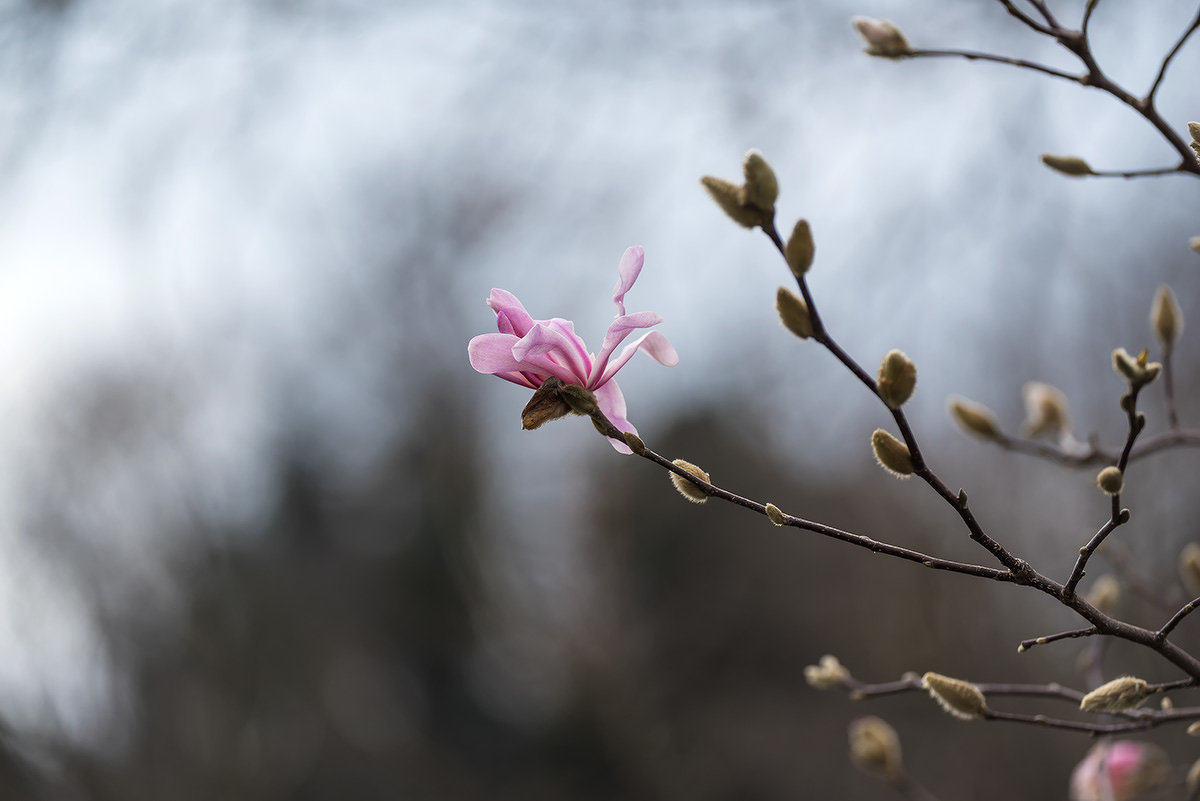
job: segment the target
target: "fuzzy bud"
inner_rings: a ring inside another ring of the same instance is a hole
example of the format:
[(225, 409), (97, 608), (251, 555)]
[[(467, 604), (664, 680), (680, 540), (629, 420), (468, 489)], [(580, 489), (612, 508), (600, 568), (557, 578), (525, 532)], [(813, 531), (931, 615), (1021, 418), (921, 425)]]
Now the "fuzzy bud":
[(1080, 709), (1087, 712), (1106, 713), (1122, 712), (1136, 707), (1152, 692), (1147, 682), (1139, 678), (1128, 676), (1123, 676), (1106, 683), (1086, 694), (1080, 702)]
[(947, 712), (956, 717), (966, 720), (986, 717), (988, 713), (985, 696), (974, 684), (928, 671), (922, 678), (922, 684), (929, 692), (932, 698)]
[(1048, 154), (1042, 154), (1040, 158), (1044, 165), (1062, 174), (1073, 177), (1080, 177), (1095, 174), (1088, 163), (1081, 158), (1073, 156), (1063, 156)]
[(1065, 395), (1057, 388), (1047, 383), (1032, 381), (1025, 384), (1022, 392), (1026, 411), (1025, 432), (1027, 436), (1032, 437), (1044, 434), (1059, 435), (1069, 430), (1068, 404)]
[(1099, 488), (1105, 493), (1109, 495), (1117, 495), (1123, 490), (1123, 475), (1121, 470), (1115, 466), (1108, 466), (1101, 470), (1096, 477), (1096, 482)]
[(744, 203), (745, 194), (743, 188), (728, 181), (710, 176), (703, 176), (701, 180), (702, 185), (717, 204), (730, 218), (743, 227), (752, 228), (761, 224), (763, 220), (762, 212)]
[(1114, 349), (1112, 356), (1114, 369), (1124, 377), (1129, 382), (1132, 389), (1138, 389), (1154, 380), (1159, 374), (1161, 370), (1161, 364), (1156, 362), (1147, 363), (1147, 353), (1144, 349), (1136, 358), (1132, 356), (1123, 348)]
[(777, 291), (776, 302), (776, 308), (782, 322), (787, 329), (800, 338), (806, 339), (812, 336), (814, 331), (810, 314), (805, 301), (800, 296), (781, 286)]
[(898, 477), (906, 477), (914, 472), (910, 451), (906, 445), (884, 429), (876, 429), (873, 433), (871, 439), (872, 446), (876, 459), (880, 465)]
[(1194, 236), (1189, 238), (1189, 246), (1194, 252), (1200, 253), (1200, 236)]
[(995, 440), (1002, 436), (998, 425), (991, 411), (985, 406), (960, 397), (952, 397), (948, 407), (950, 415), (955, 422), (966, 431), (984, 439)]
[(1193, 596), (1200, 596), (1200, 545), (1194, 542), (1186, 545), (1179, 554), (1178, 562), (1179, 572), (1184, 585)]
[(851, 759), (856, 766), (865, 771), (892, 780), (899, 778), (902, 770), (902, 758), (899, 738), (894, 729), (887, 723), (878, 717), (868, 716), (852, 722), (849, 728), (849, 742)]
[(899, 409), (911, 396), (915, 388), (917, 373), (915, 365), (903, 352), (893, 349), (886, 354), (881, 364), (877, 379), (878, 394), (890, 408)]
[(771, 503), (767, 503), (765, 506), (766, 515), (775, 526), (784, 526), (787, 521), (785, 515), (778, 507)]
[(825, 655), (820, 659), (819, 664), (806, 666), (804, 670), (804, 676), (807, 683), (814, 688), (820, 690), (830, 690), (842, 687), (850, 677), (850, 673), (839, 661), (835, 656)]
[(1200, 759), (1197, 759), (1191, 766), (1186, 776), (1185, 784), (1190, 798), (1195, 798), (1200, 791)]
[(900, 31), (892, 24), (882, 20), (861, 16), (857, 16), (852, 19), (852, 25), (868, 45), (866, 53), (873, 56), (888, 58), (902, 58), (912, 54), (912, 49)]
[(1200, 156), (1200, 123), (1194, 121), (1188, 122), (1188, 129), (1193, 140), (1191, 144), (1192, 149)]
[(1159, 341), (1165, 346), (1170, 346), (1178, 337), (1183, 328), (1183, 322), (1182, 313), (1174, 294), (1168, 286), (1163, 285), (1158, 288), (1151, 311), (1151, 326)]
[(779, 193), (778, 183), (775, 174), (759, 150), (752, 149), (744, 156), (743, 169), (745, 179), (743, 199), (744, 203), (768, 214), (773, 218), (775, 203)]
[(1103, 613), (1111, 615), (1115, 609), (1120, 599), (1121, 590), (1119, 581), (1111, 574), (1104, 574), (1097, 579), (1085, 597), (1087, 602)]
[[(669, 472), (670, 479), (676, 490), (686, 499), (695, 503), (704, 503), (708, 498), (707, 491), (674, 472)], [(672, 464), (704, 481), (711, 483), (709, 474), (697, 466), (681, 459), (675, 459)]]
[(646, 447), (642, 439), (636, 434), (632, 432), (624, 432), (623, 437), (627, 445), (634, 455), (643, 456), (646, 452)]
[(804, 275), (810, 267), (813, 261), (815, 253), (815, 246), (808, 220), (800, 219), (796, 224), (785, 248), (785, 257), (792, 272), (798, 278)]

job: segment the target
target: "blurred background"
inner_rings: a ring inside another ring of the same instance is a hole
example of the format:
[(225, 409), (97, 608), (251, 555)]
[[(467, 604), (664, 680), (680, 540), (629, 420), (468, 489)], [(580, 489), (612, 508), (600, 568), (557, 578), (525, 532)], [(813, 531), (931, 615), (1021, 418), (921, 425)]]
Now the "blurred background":
[[(779, 228), (808, 217), (819, 248), (810, 282), (828, 327), (869, 370), (890, 347), (905, 350), (921, 373), (909, 413), (930, 461), (1000, 541), (1060, 579), (1108, 511), (1092, 477), (997, 451), (956, 431), (944, 412), (951, 393), (987, 403), (1010, 432), (1020, 428), (1022, 383), (1047, 380), (1068, 394), (1075, 433), (1116, 445), (1124, 433), (1110, 351), (1154, 345), (1147, 319), (1156, 286), (1170, 283), (1187, 315), (1200, 320), (1197, 182), (1180, 176), (1138, 181), (1065, 179), (1038, 164), (1040, 152), (1082, 155), (1098, 168), (1166, 167), (1176, 157), (1144, 120), (1100, 93), (1011, 68), (946, 59), (895, 63), (865, 57), (848, 20), (855, 13), (891, 19), (919, 46), (979, 48), (1075, 69), (1067, 54), (1015, 23), (998, 4), (940, 0), (615, 2), (304, 0), (8, 0), (0, 6), (0, 687), (0, 795), (28, 799), (885, 799), (892, 792), (848, 764), (845, 726), (864, 713), (885, 716), (899, 731), (911, 772), (940, 797), (1059, 799), (1090, 740), (1065, 733), (955, 721), (916, 695), (856, 703), (806, 686), (802, 668), (833, 652), (864, 682), (927, 669), (979, 681), (1056, 681), (1082, 688), (1077, 641), (1016, 653), (1019, 640), (1079, 625), (1053, 603), (1029, 593), (882, 559), (718, 504), (687, 505), (648, 462), (616, 453), (577, 417), (523, 433), (518, 418), (528, 393), (469, 369), (465, 342), (495, 327), (484, 299), (494, 285), (516, 293), (535, 317), (567, 316), (594, 348), (611, 318), (616, 264), (627, 245), (644, 245), (647, 265), (626, 303), (660, 313), (681, 362), (668, 370), (640, 356), (620, 374), (631, 417), (653, 448), (703, 465), (721, 485), (810, 518), (933, 553), (987, 563), (924, 485), (893, 480), (874, 464), (867, 440), (885, 411), (828, 354), (783, 332), (771, 306), (788, 273), (766, 239), (727, 222), (698, 186), (702, 173), (738, 179), (744, 151), (761, 148), (780, 178)], [(1135, 514), (1117, 538), (1146, 582), (1173, 587), (1178, 549), (1197, 537), (1196, 455), (1178, 451), (1137, 466), (1122, 497)], [(1195, 11), (1193, 2), (1163, 0), (1152, 7), (1101, 2), (1092, 24), (1099, 63), (1139, 94)], [(1181, 131), (1200, 111), (1194, 87), (1200, 44), (1182, 51), (1159, 97), (1164, 116)], [(1179, 344), (1177, 388), (1184, 425), (1200, 423), (1195, 325)], [(1104, 672), (1174, 680), (1168, 666), (1118, 644), (1105, 652)], [(1121, 614), (1157, 626), (1165, 612), (1126, 591)], [(1176, 728), (1153, 736), (1184, 766), (1197, 756)], [(1151, 432), (1163, 424), (1161, 393), (1145, 397)], [(1051, 4), (1073, 22), (1082, 3)]]

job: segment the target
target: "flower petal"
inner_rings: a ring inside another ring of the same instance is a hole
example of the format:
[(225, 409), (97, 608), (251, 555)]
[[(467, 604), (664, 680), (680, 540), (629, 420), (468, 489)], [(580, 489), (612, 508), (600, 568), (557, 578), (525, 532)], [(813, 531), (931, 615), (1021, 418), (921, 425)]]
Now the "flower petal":
[(606, 333), (599, 354), (593, 358), (591, 370), (588, 379), (588, 386), (593, 388), (601, 383), (601, 377), (605, 372), (610, 357), (620, 343), (634, 330), (655, 325), (663, 320), (660, 316), (652, 312), (640, 312), (635, 314), (619, 316), (613, 321)]
[[(609, 420), (620, 430), (626, 432), (637, 433), (636, 429), (625, 417), (627, 412), (625, 400), (621, 391), (615, 381), (610, 381), (594, 391), (600, 409)], [(608, 438), (611, 445), (620, 453), (631, 454), (631, 449), (622, 441), (612, 438)]]
[(517, 384), (531, 388), (537, 388), (541, 383), (541, 377), (532, 378), (522, 373), (528, 367), (513, 356), (513, 348), (519, 339), (511, 334), (497, 333), (480, 335), (471, 339), (468, 345), (469, 360), (473, 368), (482, 373), (491, 374)]
[(625, 315), (624, 296), (632, 287), (638, 278), (644, 262), (644, 249), (640, 246), (634, 246), (627, 249), (623, 255), (618, 268), (619, 276), (617, 284), (614, 289), (613, 300), (617, 307), (619, 316)]
[(625, 347), (617, 358), (609, 361), (596, 386), (601, 387), (610, 382), (615, 373), (628, 362), (638, 350), (643, 350), (660, 363), (666, 366), (672, 366), (678, 363), (678, 354), (662, 332), (653, 331), (647, 333)]
[(486, 302), (497, 315), (497, 325), (500, 333), (512, 334), (518, 337), (524, 337), (533, 326), (535, 322), (515, 296), (503, 289), (493, 288)]
[(557, 376), (567, 383), (586, 385), (591, 366), (586, 354), (585, 347), (580, 339), (560, 325), (553, 325), (537, 321), (528, 333), (512, 346), (512, 356), (520, 362), (545, 368), (549, 374)]

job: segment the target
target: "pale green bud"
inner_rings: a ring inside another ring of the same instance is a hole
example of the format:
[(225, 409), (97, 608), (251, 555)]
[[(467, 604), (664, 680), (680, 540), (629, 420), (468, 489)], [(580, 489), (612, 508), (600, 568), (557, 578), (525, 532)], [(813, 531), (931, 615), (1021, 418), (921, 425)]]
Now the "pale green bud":
[(906, 477), (914, 472), (910, 451), (906, 445), (884, 429), (876, 429), (871, 438), (872, 446), (876, 459), (880, 465), (898, 477)]
[(990, 410), (982, 405), (960, 397), (954, 397), (950, 399), (948, 410), (953, 420), (966, 431), (984, 439), (993, 440), (999, 439), (1002, 435), (999, 426)]
[(759, 150), (751, 149), (745, 156), (743, 166), (745, 180), (743, 202), (768, 214), (773, 218), (775, 202), (780, 192), (775, 174)]
[(782, 322), (787, 329), (800, 338), (806, 339), (812, 336), (814, 331), (810, 314), (804, 299), (784, 287), (778, 287), (776, 300), (776, 308)]
[(784, 526), (787, 522), (786, 516), (778, 507), (771, 503), (765, 504), (765, 511), (767, 516), (774, 525), (779, 526)]
[(1044, 165), (1062, 174), (1073, 177), (1079, 177), (1094, 174), (1094, 172), (1087, 162), (1081, 158), (1073, 156), (1063, 156), (1048, 154), (1042, 154), (1040, 158)]
[(1022, 392), (1026, 410), (1025, 434), (1032, 437), (1044, 434), (1060, 434), (1068, 430), (1069, 426), (1068, 404), (1065, 395), (1057, 388), (1047, 383), (1032, 381), (1025, 384)]
[(877, 378), (877, 389), (880, 396), (890, 408), (898, 409), (912, 396), (917, 378), (916, 364), (901, 351), (893, 349), (887, 353), (881, 363)]
[(796, 224), (785, 248), (785, 257), (792, 272), (798, 278), (804, 275), (810, 267), (813, 261), (815, 253), (815, 246), (808, 220), (800, 219)]
[(1156, 336), (1164, 346), (1168, 346), (1176, 340), (1183, 328), (1183, 320), (1182, 313), (1174, 294), (1168, 286), (1163, 285), (1158, 288), (1151, 311), (1151, 326)]
[(752, 228), (762, 224), (763, 216), (760, 210), (747, 206), (744, 202), (744, 192), (743, 188), (725, 180), (705, 175), (701, 180), (702, 184), (712, 198), (718, 205), (730, 218), (743, 227)]
[(1099, 488), (1105, 493), (1109, 495), (1117, 495), (1123, 490), (1123, 475), (1121, 470), (1115, 466), (1109, 466), (1104, 468), (1097, 474), (1096, 481)]

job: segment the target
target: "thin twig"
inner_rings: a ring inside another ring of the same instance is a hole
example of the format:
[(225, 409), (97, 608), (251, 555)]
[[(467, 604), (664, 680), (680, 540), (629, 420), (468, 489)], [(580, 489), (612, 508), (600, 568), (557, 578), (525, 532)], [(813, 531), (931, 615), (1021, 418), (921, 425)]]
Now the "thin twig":
[(1178, 430), (1179, 424), (1174, 396), (1172, 362), (1171, 358), (1173, 349), (1171, 341), (1163, 344), (1162, 365), (1164, 398), (1169, 428), (1173, 430)]
[(1050, 28), (1055, 31), (1061, 30), (1061, 26), (1051, 12), (1043, 0), (1028, 0), (1039, 12)]
[(1127, 171), (1105, 170), (1095, 170), (1083, 177), (1107, 177), (1128, 179), (1179, 174), (1187, 174), (1184, 164), (1178, 164), (1170, 167)]
[(1043, 25), (1015, 7), (1011, 0), (998, 0), (1010, 14), (1035, 31), (1051, 36), (1055, 36), (1055, 31)]
[[(1120, 454), (1114, 451), (1105, 450), (1094, 445), (1084, 452), (1071, 452), (1045, 442), (1014, 437), (1001, 433), (991, 440), (1003, 449), (1040, 458), (1074, 468), (1094, 467), (1116, 462)], [(1129, 453), (1129, 462), (1137, 461), (1164, 450), (1169, 450), (1178, 447), (1200, 447), (1200, 430), (1175, 429), (1157, 434), (1142, 440)]]
[(1152, 85), (1145, 97), (1146, 104), (1153, 105), (1158, 90), (1165, 76), (1171, 62), (1190, 36), (1200, 27), (1200, 12), (1199, 10), (1191, 23), (1164, 58)]
[(915, 49), (903, 56), (907, 58), (934, 57), (960, 57), (973, 61), (987, 61), (995, 63), (999, 63), (1035, 71), (1085, 86), (1085, 76), (1068, 73), (1036, 62), (977, 51), (950, 49)]
[(1158, 639), (1165, 639), (1174, 628), (1190, 613), (1200, 606), (1200, 596), (1181, 608), (1157, 633)]
[(1093, 12), (1098, 4), (1098, 0), (1087, 0), (1080, 28), (1082, 34), (1086, 37), (1088, 34), (1088, 29)]
[(1024, 640), (1018, 645), (1018, 654), (1028, 650), (1036, 645), (1041, 645), (1066, 639), (1086, 637), (1092, 636), (1099, 633), (1098, 629), (1094, 626), (1071, 630)]

